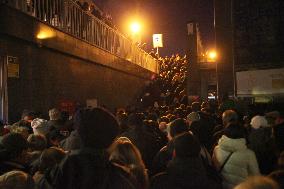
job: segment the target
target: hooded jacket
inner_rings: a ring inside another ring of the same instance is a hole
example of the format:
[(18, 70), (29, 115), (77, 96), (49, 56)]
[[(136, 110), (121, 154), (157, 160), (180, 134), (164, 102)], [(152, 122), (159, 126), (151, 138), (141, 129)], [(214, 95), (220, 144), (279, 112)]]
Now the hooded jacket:
[(230, 189), (247, 179), (248, 176), (259, 175), (259, 169), (255, 154), (252, 150), (248, 149), (246, 145), (246, 141), (244, 138), (234, 139), (228, 138), (227, 136), (223, 135), (219, 141), (217, 146), (215, 148), (213, 154), (213, 163), (218, 170), (223, 164), (231, 152), (232, 154), (223, 168), (221, 173), (223, 177), (223, 185), (225, 189)]
[(198, 157), (194, 157), (190, 158), (175, 158), (169, 162), (166, 172), (161, 173), (153, 177), (153, 179), (151, 185), (151, 189), (190, 189), (192, 188), (197, 189), (201, 189), (210, 188), (209, 186), (209, 182), (207, 178), (206, 171), (201, 161)]

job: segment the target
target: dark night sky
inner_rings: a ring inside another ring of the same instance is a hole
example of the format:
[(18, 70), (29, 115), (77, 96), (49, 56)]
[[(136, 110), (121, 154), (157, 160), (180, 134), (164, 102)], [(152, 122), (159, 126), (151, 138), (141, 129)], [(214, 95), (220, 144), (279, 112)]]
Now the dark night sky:
[(164, 47), (160, 51), (162, 55), (170, 55), (177, 52), (184, 54), (185, 52), (187, 40), (187, 30), (186, 25), (188, 21), (195, 20), (199, 23), (204, 47), (209, 48), (213, 46), (213, 38), (214, 40), (213, 27), (214, 14), (213, 7), (213, 0), (94, 0), (101, 8), (108, 11), (112, 16), (116, 25), (117, 25), (119, 29), (123, 31), (125, 27), (125, 20), (134, 15), (138, 15), (146, 23), (142, 40), (147, 43), (147, 49), (152, 49), (152, 33), (162, 33), (164, 38)]

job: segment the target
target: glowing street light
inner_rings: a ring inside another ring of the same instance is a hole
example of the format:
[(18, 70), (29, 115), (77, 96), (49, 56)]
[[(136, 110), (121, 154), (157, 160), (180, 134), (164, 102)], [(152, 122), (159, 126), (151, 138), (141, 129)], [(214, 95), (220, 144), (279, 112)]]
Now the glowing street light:
[(217, 58), (217, 52), (215, 50), (211, 50), (213, 51), (210, 51), (206, 53), (208, 61), (213, 62), (215, 62)]
[(210, 51), (208, 55), (209, 59), (215, 60), (217, 57), (217, 53), (214, 51)]
[(130, 26), (130, 28), (133, 34), (136, 34), (140, 32), (141, 30), (141, 25), (137, 22), (133, 22)]

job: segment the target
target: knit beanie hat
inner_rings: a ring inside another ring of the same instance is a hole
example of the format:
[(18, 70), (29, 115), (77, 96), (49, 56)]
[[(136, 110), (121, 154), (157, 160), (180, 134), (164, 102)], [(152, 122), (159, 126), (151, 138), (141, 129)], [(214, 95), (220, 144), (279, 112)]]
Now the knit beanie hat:
[(258, 116), (254, 116), (251, 121), (251, 124), (252, 128), (257, 129), (261, 127), (269, 127), (268, 123), (265, 117), (264, 116), (260, 116), (256, 115)]

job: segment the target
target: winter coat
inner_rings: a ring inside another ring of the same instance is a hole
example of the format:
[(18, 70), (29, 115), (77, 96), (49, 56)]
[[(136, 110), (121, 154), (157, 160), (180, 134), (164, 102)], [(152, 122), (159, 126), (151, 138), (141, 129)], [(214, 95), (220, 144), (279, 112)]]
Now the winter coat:
[(257, 160), (258, 160), (259, 167), (262, 174), (269, 174), (274, 169), (277, 159), (276, 151), (276, 147), (274, 139), (272, 137), (272, 129), (270, 128), (265, 128), (261, 127), (257, 129), (252, 128), (250, 133), (248, 137), (248, 143), (249, 141), (248, 147), (255, 152)]
[(284, 151), (284, 122), (279, 124), (278, 124), (274, 126), (274, 135), (277, 147), (278, 147), (279, 152), (280, 152)]
[(80, 149), (82, 144), (81, 139), (77, 131), (77, 130), (71, 132), (70, 136), (60, 142), (60, 147), (64, 149), (66, 151), (68, 151)]
[(136, 126), (138, 127), (133, 128), (126, 132), (121, 135), (122, 137), (126, 137), (130, 139), (130, 140), (139, 150), (142, 156), (142, 158), (144, 162), (147, 169), (151, 169), (152, 162), (156, 154), (159, 150), (161, 147), (157, 142), (158, 139), (157, 139), (153, 133), (147, 132), (145, 128), (142, 128), (145, 126), (140, 126), (142, 127)]
[(206, 147), (208, 151), (210, 151), (212, 146), (213, 140), (213, 132), (215, 124), (215, 123), (212, 117), (201, 112), (198, 114), (200, 115), (200, 119), (199, 121), (195, 121), (191, 124), (190, 129), (193, 133), (193, 134), (197, 136), (201, 144), (202, 144)]
[(1, 161), (0, 164), (0, 175), (1, 175), (10, 171), (15, 171), (13, 170), (28, 172), (28, 166), (24, 165), (14, 161)]
[(248, 176), (259, 175), (259, 170), (258, 165), (255, 154), (252, 150), (248, 149), (246, 145), (246, 141), (244, 138), (236, 139), (227, 138), (224, 134), (219, 141), (217, 146), (215, 148), (213, 154), (213, 163), (218, 170), (223, 164), (231, 152), (232, 154), (231, 156), (223, 168), (221, 173), (223, 177), (223, 185), (225, 189), (230, 189), (247, 179)]
[(174, 149), (173, 144), (173, 140), (172, 140), (168, 142), (167, 146), (164, 146), (156, 155), (153, 161), (152, 170), (152, 174), (156, 174), (162, 172), (164, 172), (166, 170), (168, 163), (172, 158)]
[(206, 173), (205, 168), (204, 168), (200, 158), (196, 157), (194, 158), (175, 158), (171, 160), (166, 171), (167, 172), (161, 173), (153, 177), (151, 184), (151, 189), (201, 189), (210, 188), (208, 184), (209, 184)]
[(136, 188), (135, 179), (121, 168), (115, 166), (109, 162), (106, 152), (102, 150), (97, 150), (89, 148), (81, 148), (83, 149), (73, 151), (65, 158), (61, 164), (60, 168), (59, 173), (56, 180), (56, 189), (93, 189), (97, 188), (104, 189), (132, 189)]

